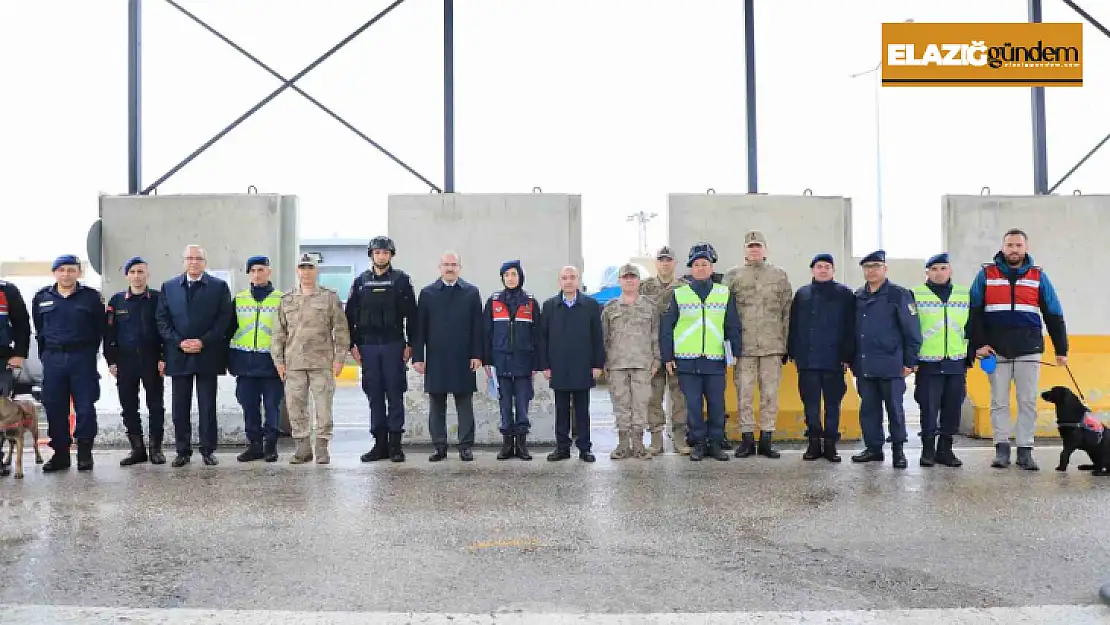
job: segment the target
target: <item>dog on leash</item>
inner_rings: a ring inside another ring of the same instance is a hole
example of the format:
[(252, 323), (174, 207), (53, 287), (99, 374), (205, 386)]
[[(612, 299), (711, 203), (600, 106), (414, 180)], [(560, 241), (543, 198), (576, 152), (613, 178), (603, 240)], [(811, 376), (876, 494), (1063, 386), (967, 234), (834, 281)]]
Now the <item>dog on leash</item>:
[(1098, 420), (1087, 406), (1068, 387), (1056, 386), (1041, 393), (1041, 397), (1047, 402), (1054, 404), (1057, 415), (1057, 424), (1063, 446), (1057, 471), (1066, 471), (1071, 454), (1077, 450), (1082, 450), (1090, 457), (1092, 464), (1078, 465), (1079, 470), (1092, 470), (1094, 475), (1103, 476), (1110, 476), (1110, 428)]
[(24, 478), (23, 469), (23, 457), (25, 433), (29, 431), (31, 433), (36, 460), (36, 464), (42, 464), (43, 460), (38, 446), (39, 432), (37, 411), (33, 402), (20, 400), (15, 400), (0, 395), (0, 454), (5, 440), (9, 445), (9, 452), (0, 465), (0, 476), (5, 476), (11, 472), (10, 468), (13, 458), (15, 463), (15, 478), (20, 479)]

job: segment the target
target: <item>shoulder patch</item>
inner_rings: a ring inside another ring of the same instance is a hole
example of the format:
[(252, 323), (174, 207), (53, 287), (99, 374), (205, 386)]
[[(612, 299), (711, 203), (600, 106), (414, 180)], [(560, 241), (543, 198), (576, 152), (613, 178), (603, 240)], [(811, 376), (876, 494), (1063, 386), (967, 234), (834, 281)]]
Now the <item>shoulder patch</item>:
[(917, 310), (916, 305), (914, 301), (911, 301), (906, 304), (910, 315), (912, 316), (916, 315)]

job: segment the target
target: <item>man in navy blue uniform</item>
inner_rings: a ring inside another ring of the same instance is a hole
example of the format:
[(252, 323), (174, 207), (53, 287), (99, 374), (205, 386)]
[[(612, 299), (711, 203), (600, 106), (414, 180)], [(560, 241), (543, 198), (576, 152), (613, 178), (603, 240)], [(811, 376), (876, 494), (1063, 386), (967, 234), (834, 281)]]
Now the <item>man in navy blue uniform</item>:
[(43, 466), (43, 471), (48, 473), (68, 469), (71, 465), (69, 450), (72, 442), (69, 427), (70, 403), (72, 399), (75, 416), (74, 437), (77, 441), (77, 463), (79, 472), (93, 469), (93, 442), (98, 432), (95, 408), (100, 392), (100, 375), (98, 371), (98, 354), (105, 331), (104, 303), (100, 292), (80, 283), (80, 262), (75, 255), (58, 256), (52, 265), (55, 283), (38, 291), (32, 299), (32, 311), (39, 353), (43, 366), (42, 401), (47, 416), (50, 445), (55, 453)]
[(370, 404), (370, 431), (375, 441), (371, 450), (361, 456), (363, 462), (390, 459), (397, 462), (405, 460), (401, 442), (404, 431), (404, 394), (407, 390), (406, 365), (412, 355), (412, 344), (418, 327), (416, 297), (409, 275), (391, 265), (397, 251), (393, 240), (385, 236), (376, 236), (369, 242), (368, 253), (373, 265), (354, 280), (348, 297), (345, 311), (351, 333), (352, 355), (362, 366), (362, 386)]
[(196, 389), (199, 416), (198, 425), (201, 457), (206, 467), (219, 464), (214, 454), (218, 443), (216, 410), (218, 376), (226, 373), (228, 341), (234, 315), (230, 291), (226, 282), (207, 273), (206, 251), (198, 245), (189, 245), (183, 250), (184, 272), (162, 284), (160, 300), (156, 315), (159, 332), (164, 342), (165, 374), (171, 377), (172, 413), (176, 443), (176, 456), (171, 466), (182, 467), (191, 462), (191, 415), (194, 384)]
[[(31, 333), (31, 323), (26, 304), (19, 289), (14, 284), (0, 280), (0, 396), (10, 397), (14, 390), (14, 370), (22, 368), (29, 353)], [(10, 470), (3, 465), (3, 447), (0, 445), (0, 476), (7, 475)]]
[[(124, 426), (131, 446), (131, 453), (119, 462), (122, 467), (149, 461), (155, 464), (165, 464), (165, 457), (161, 449), (164, 432), (164, 370), (163, 343), (157, 327), (156, 313), (161, 294), (148, 286), (148, 264), (140, 257), (133, 257), (124, 264), (123, 271), (129, 283), (128, 289), (114, 294), (110, 299), (106, 311), (106, 330), (103, 353), (110, 372), (116, 379)], [(140, 381), (145, 391), (148, 413), (150, 441), (149, 455), (145, 444), (142, 423), (139, 412), (139, 389)]]
[[(839, 432), (841, 402), (846, 393), (845, 372), (852, 359), (854, 344), (855, 296), (850, 288), (836, 281), (834, 259), (830, 253), (816, 254), (811, 263), (812, 282), (798, 289), (792, 302), (788, 335), (788, 357), (794, 361), (799, 372), (798, 387), (804, 408), (809, 446), (803, 456), (803, 460), (816, 460), (822, 457), (833, 463), (842, 461), (836, 450)], [(822, 397), (824, 401), (824, 423), (821, 417)]]
[(861, 399), (860, 423), (866, 449), (851, 458), (856, 463), (883, 461), (885, 437), (882, 418), (884, 404), (888, 416), (894, 468), (905, 469), (908, 465), (902, 446), (908, 438), (903, 405), (903, 399), (906, 388), (905, 377), (916, 370), (917, 358), (922, 339), (913, 292), (888, 281), (884, 250), (878, 250), (864, 257), (860, 262), (866, 283), (856, 291), (855, 329), (856, 347), (852, 367)]
[(497, 457), (500, 461), (515, 457), (525, 460), (533, 459), (527, 448), (527, 437), (530, 430), (528, 407), (534, 396), (533, 374), (541, 370), (540, 363), (540, 306), (530, 294), (523, 290), (525, 276), (519, 260), (511, 260), (501, 264), (500, 273), (504, 289), (492, 294), (485, 304), (484, 313), (486, 333), (484, 364), (487, 375), (495, 375), (498, 386), (501, 418), (500, 430), (503, 437), (503, 445)]

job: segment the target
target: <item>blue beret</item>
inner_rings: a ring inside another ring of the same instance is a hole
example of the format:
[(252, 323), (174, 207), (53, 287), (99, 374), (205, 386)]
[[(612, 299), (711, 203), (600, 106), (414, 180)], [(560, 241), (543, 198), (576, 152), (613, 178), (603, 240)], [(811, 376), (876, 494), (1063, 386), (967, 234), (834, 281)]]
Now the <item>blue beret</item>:
[(877, 250), (862, 258), (859, 265), (876, 262), (885, 263), (886, 261), (886, 254), (884, 250)]
[(949, 264), (949, 257), (947, 253), (940, 253), (942, 254), (937, 254), (929, 258), (925, 264), (925, 267), (928, 268), (935, 264)]
[(500, 268), (500, 275), (504, 275), (508, 269), (513, 268), (517, 269), (518, 273), (521, 273), (522, 268), (521, 264), (519, 260), (511, 260), (503, 263)]
[(254, 265), (270, 266), (270, 260), (265, 256), (251, 256), (246, 263), (246, 271), (249, 272)]
[(131, 258), (124, 264), (123, 269), (123, 273), (126, 275), (129, 271), (131, 267), (137, 264), (146, 264), (145, 260), (138, 256), (136, 256)]
[(80, 262), (76, 256), (71, 254), (67, 254), (56, 257), (52, 264), (52, 271), (56, 270), (60, 267), (66, 265), (75, 265), (80, 266)]
[(814, 256), (810, 264), (810, 268), (813, 268), (816, 263), (820, 262), (826, 262), (830, 264), (835, 265), (833, 256), (828, 253), (819, 253)]

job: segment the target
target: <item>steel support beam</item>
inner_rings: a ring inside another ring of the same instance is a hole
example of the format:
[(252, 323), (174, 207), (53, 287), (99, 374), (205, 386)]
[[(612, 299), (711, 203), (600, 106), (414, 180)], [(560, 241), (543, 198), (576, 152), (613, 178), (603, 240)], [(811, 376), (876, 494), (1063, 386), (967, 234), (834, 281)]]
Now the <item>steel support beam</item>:
[(128, 137), (127, 141), (128, 159), (128, 194), (137, 195), (142, 187), (141, 178), (142, 167), (141, 114), (141, 72), (141, 0), (128, 0), (128, 44), (127, 48), (128, 64)]
[(455, 193), (454, 125), (454, 69), (453, 18), (453, 0), (444, 0), (444, 28), (443, 32), (444, 76), (444, 185), (446, 193)]
[[(342, 125), (370, 144), (387, 157), (436, 191), (440, 190), (437, 186), (371, 138), (326, 106), (294, 84), (291, 84), (290, 89), (304, 97)], [(284, 83), (289, 81), (265, 63), (192, 13), (173, 0), (165, 1), (197, 24), (245, 56), (271, 75)]]
[[(1038, 195), (1048, 194), (1047, 153), (1047, 141), (1044, 87), (1031, 87), (1031, 128), (1032, 134), (1034, 193)], [(1042, 0), (1028, 0), (1028, 21), (1034, 23), (1042, 23)]]
[(276, 89), (263, 99), (194, 151), (187, 157), (142, 191), (144, 195), (150, 193), (160, 185), (252, 115), (291, 86), (302, 77), (312, 71), (323, 62), (405, 1), (403, 0), (394, 0), (391, 4), (346, 37), (291, 78), (285, 81), (282, 86)]
[(754, 0), (744, 0), (745, 26), (744, 34), (745, 56), (746, 110), (747, 175), (748, 194), (758, 193), (757, 125), (756, 120), (756, 79), (755, 46)]
[(1110, 38), (1110, 30), (1078, 5), (1071, 0), (1061, 0), (1067, 5), (1075, 11), (1097, 29), (1102, 32), (1102, 34)]

